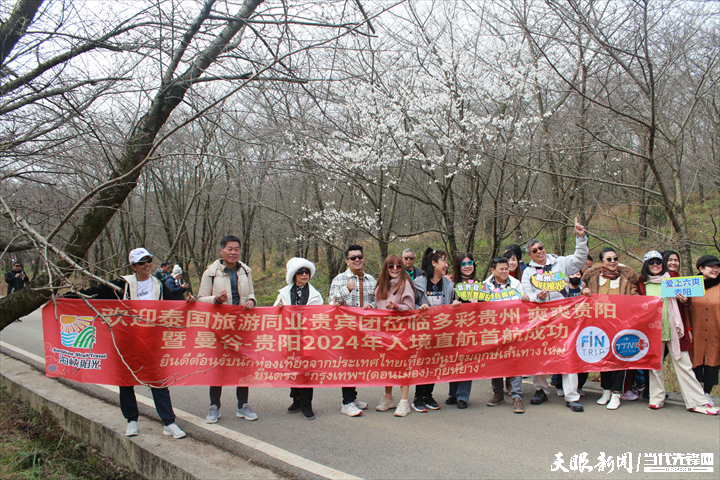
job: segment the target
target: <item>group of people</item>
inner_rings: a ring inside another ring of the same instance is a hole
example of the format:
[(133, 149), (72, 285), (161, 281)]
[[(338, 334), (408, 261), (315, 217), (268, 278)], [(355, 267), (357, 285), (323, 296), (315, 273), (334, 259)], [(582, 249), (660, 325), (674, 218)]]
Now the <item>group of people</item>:
[[(639, 277), (630, 267), (623, 265), (614, 249), (606, 248), (599, 253), (599, 265), (593, 266), (584, 227), (575, 221), (576, 246), (573, 255), (559, 256), (549, 254), (540, 240), (534, 237), (524, 245), (531, 262), (524, 264), (522, 249), (517, 245), (509, 245), (504, 254), (490, 260), (490, 276), (481, 281), (494, 291), (514, 289), (523, 301), (541, 303), (584, 294), (641, 295), (660, 296), (660, 284), (664, 278), (679, 276), (679, 255), (675, 252), (647, 252)], [(406, 249), (401, 256), (391, 255), (384, 260), (378, 280), (365, 271), (363, 247), (353, 243), (344, 252), (347, 269), (332, 280), (327, 299), (330, 304), (368, 309), (381, 309), (399, 312), (479, 301), (459, 299), (454, 286), (464, 282), (479, 282), (474, 257), (470, 252), (462, 252), (454, 258), (452, 276), (448, 274), (450, 257), (443, 250), (426, 248), (418, 268), (414, 250)], [(710, 415), (718, 415), (709, 392), (717, 384), (720, 358), (720, 259), (706, 254), (697, 260), (696, 266), (705, 283), (705, 297), (689, 299), (681, 295), (664, 299), (661, 319), (663, 347), (674, 365), (687, 410)], [(257, 305), (250, 267), (239, 260), (241, 241), (231, 234), (220, 241), (220, 257), (204, 271), (197, 296), (188, 295), (186, 300), (239, 306), (248, 311)], [(182, 269), (177, 265), (165, 279), (151, 275), (152, 255), (142, 247), (130, 252), (129, 259), (133, 274), (111, 282), (117, 289), (104, 285), (81, 290), (82, 294), (104, 299), (180, 299), (189, 286), (181, 281)], [(303, 258), (293, 258), (287, 262), (286, 286), (279, 290), (275, 305), (323, 305), (323, 295), (309, 283), (317, 270), (312, 262)], [(393, 410), (396, 417), (406, 416), (413, 410), (422, 413), (442, 408), (433, 395), (435, 384), (416, 385), (412, 403), (409, 398), (410, 386), (400, 386), (400, 400), (396, 401), (389, 385), (375, 408), (379, 411)], [(601, 372), (602, 397), (596, 402), (612, 410), (618, 408), (625, 393), (632, 393), (633, 371)], [(493, 407), (504, 403), (504, 387), (508, 388), (514, 413), (524, 413), (522, 376), (491, 379), (492, 396), (486, 405)], [(580, 412), (584, 410), (580, 400), (587, 373), (554, 375), (553, 383), (571, 411)], [(176, 425), (168, 388), (152, 388), (157, 411), (165, 426), (163, 433), (179, 438), (186, 434)], [(300, 413), (308, 421), (316, 418), (312, 408), (313, 388), (291, 388), (288, 414)], [(662, 408), (666, 397), (662, 370), (643, 372), (651, 410)], [(133, 387), (120, 387), (121, 410), (128, 422), (126, 436), (138, 435), (138, 412)], [(359, 399), (355, 386), (342, 387), (341, 414), (353, 417), (361, 415), (369, 404)], [(446, 404), (465, 410), (470, 399), (472, 381), (450, 382)], [(537, 288), (530, 280), (535, 273), (561, 273), (569, 280), (564, 290), (552, 291)], [(251, 421), (259, 419), (248, 403), (249, 387), (238, 385), (236, 416)], [(220, 418), (222, 386), (210, 386), (210, 405), (206, 423), (216, 423)], [(548, 400), (549, 387), (546, 374), (532, 377), (535, 393), (529, 403), (539, 405)]]

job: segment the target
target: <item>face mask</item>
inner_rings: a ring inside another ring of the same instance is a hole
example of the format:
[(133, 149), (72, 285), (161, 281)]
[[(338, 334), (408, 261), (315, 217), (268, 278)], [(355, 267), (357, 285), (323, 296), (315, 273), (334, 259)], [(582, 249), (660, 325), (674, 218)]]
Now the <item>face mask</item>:
[(572, 277), (568, 279), (571, 285), (576, 287), (580, 285), (581, 281), (581, 278), (576, 277)]

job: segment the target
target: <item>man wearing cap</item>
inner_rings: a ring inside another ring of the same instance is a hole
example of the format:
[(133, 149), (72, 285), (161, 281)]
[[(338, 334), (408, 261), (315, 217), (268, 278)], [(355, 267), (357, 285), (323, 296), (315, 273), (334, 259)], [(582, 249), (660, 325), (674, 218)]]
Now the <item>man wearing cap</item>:
[[(117, 300), (172, 300), (172, 295), (168, 288), (152, 275), (152, 266), (153, 256), (144, 248), (136, 248), (130, 252), (129, 259), (130, 265), (134, 273), (109, 282), (121, 289), (122, 293), (106, 285), (102, 285), (81, 290), (82, 295), (93, 296), (98, 299)], [(164, 425), (163, 435), (171, 435), (175, 438), (182, 438), (186, 435), (175, 422), (175, 415), (172, 407), (169, 390), (166, 386), (162, 388), (151, 388), (156, 410)], [(139, 411), (133, 386), (119, 386), (120, 405), (123, 415), (128, 421), (125, 436), (138, 436), (138, 425)], [(190, 295), (187, 300), (191, 304), (195, 299)], [(71, 298), (77, 295), (67, 294), (66, 297)]]
[[(250, 267), (239, 260), (241, 243), (239, 238), (231, 234), (222, 238), (220, 242), (220, 254), (222, 258), (215, 261), (203, 273), (200, 287), (198, 293), (198, 301), (220, 305), (232, 305), (241, 306), (245, 310), (252, 310), (256, 305)], [(236, 386), (237, 407), (236, 416), (251, 421), (257, 420), (258, 416), (250, 407), (248, 403), (249, 387), (245, 386)], [(222, 386), (211, 386), (209, 391), (211, 404), (206, 419), (206, 423), (216, 423), (220, 417)]]
[(186, 282), (184, 284), (181, 279), (183, 272), (182, 268), (178, 265), (174, 265), (172, 272), (164, 282), (165, 286), (170, 290), (172, 296), (171, 299), (176, 300), (183, 300), (185, 291), (186, 291), (190, 288), (190, 284)]
[[(29, 279), (25, 272), (22, 269), (22, 264), (19, 262), (14, 262), (12, 269), (5, 274), (5, 280), (8, 285), (7, 295), (10, 295), (15, 292), (23, 288), (29, 281)], [(21, 319), (17, 318), (16, 321), (21, 323)]]
[(711, 395), (712, 388), (718, 384), (718, 373), (720, 369), (720, 260), (714, 255), (703, 255), (696, 262), (696, 267), (703, 278), (705, 293), (704, 297), (694, 297), (686, 307), (689, 311), (692, 330), (692, 348), (690, 353), (693, 369), (698, 381), (703, 383), (704, 394), (710, 405), (714, 405)]
[[(362, 246), (358, 245), (350, 245), (345, 252), (345, 260), (348, 270), (337, 275), (332, 281), (328, 298), (328, 302), (337, 306), (342, 306), (366, 308), (375, 308), (375, 296), (376, 280), (369, 274), (364, 273), (364, 256)], [(356, 387), (342, 387), (342, 402), (341, 413), (352, 417), (361, 415), (363, 409), (367, 409), (368, 403), (358, 400)]]
[[(552, 274), (560, 272), (567, 278), (579, 271), (586, 265), (588, 250), (588, 241), (584, 227), (578, 223), (576, 217), (574, 232), (576, 236), (576, 247), (572, 256), (558, 256), (547, 254), (541, 241), (535, 237), (526, 243), (526, 250), (531, 259), (522, 276), (522, 289), (532, 302), (543, 302), (564, 299), (565, 295), (560, 292), (537, 288), (531, 282), (531, 277), (539, 273), (548, 273)], [(578, 390), (578, 374), (563, 374), (563, 387), (566, 404), (573, 412), (583, 412), (583, 407), (579, 401), (580, 397)], [(537, 406), (548, 400), (547, 396), (548, 388), (546, 375), (537, 375), (532, 378), (537, 391), (529, 403)]]

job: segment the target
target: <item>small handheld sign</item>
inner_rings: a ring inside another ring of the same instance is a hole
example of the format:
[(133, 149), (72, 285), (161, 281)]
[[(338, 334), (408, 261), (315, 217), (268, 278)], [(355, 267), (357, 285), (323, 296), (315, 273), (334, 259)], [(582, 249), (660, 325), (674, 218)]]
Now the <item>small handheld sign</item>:
[(538, 289), (552, 291), (560, 291), (564, 289), (567, 283), (564, 273), (560, 272), (540, 272), (530, 277), (531, 284)]
[(479, 283), (470, 283), (462, 282), (455, 285), (455, 291), (459, 298), (467, 301), (473, 299), (480, 301), (497, 301), (521, 299), (522, 295), (516, 290), (511, 288), (501, 289), (492, 289), (487, 284)]
[(682, 294), (686, 297), (703, 297), (705, 293), (703, 278), (702, 276), (691, 276), (687, 277), (678, 277), (663, 279), (661, 286), (661, 295), (663, 298), (674, 297), (678, 294)]

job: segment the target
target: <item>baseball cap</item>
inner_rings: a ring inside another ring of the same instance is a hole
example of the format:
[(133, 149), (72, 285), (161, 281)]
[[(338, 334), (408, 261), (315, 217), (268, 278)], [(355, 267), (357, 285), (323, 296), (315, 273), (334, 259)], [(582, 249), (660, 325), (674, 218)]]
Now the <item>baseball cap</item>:
[(137, 248), (132, 250), (129, 254), (129, 261), (131, 265), (138, 262), (144, 258), (148, 257), (152, 258), (153, 256), (144, 248)]

